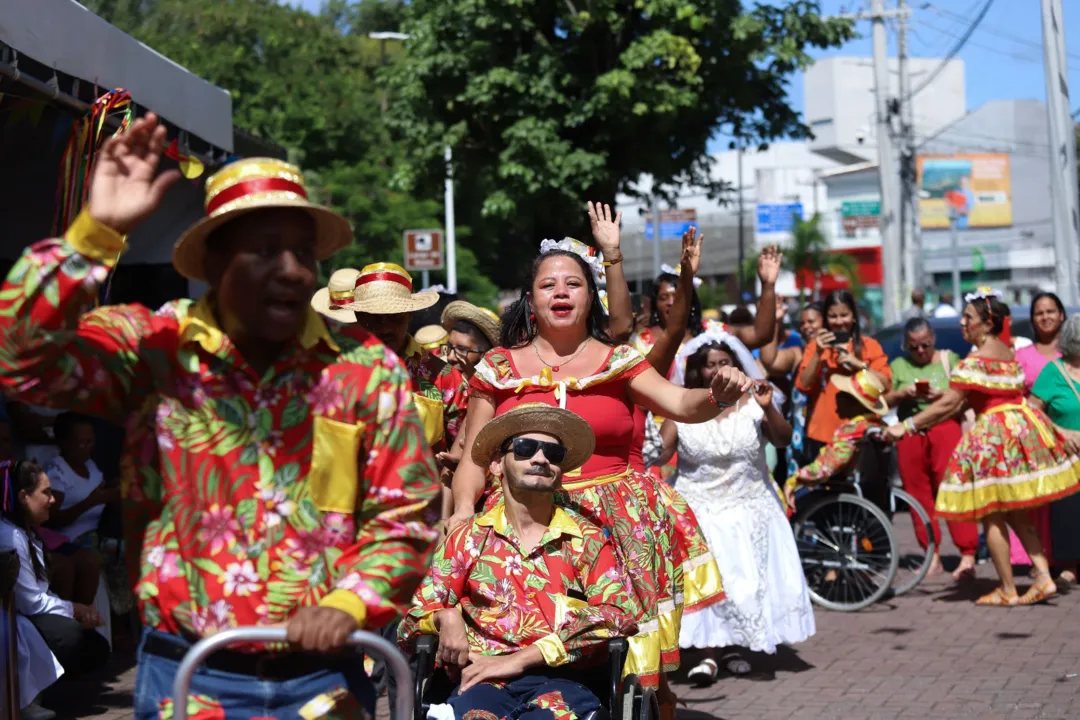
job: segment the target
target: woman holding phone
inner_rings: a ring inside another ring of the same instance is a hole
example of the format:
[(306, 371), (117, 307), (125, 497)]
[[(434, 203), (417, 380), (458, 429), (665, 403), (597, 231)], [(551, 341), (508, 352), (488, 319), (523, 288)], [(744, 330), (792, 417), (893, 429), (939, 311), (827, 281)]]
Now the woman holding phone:
[[(937, 350), (935, 336), (928, 322), (922, 318), (913, 318), (905, 324), (903, 348), (907, 354), (891, 362), (892, 390), (884, 396), (889, 406), (896, 409), (900, 422), (908, 419), (938, 400), (948, 388), (951, 371), (960, 361), (959, 356), (949, 350)], [(962, 436), (960, 419), (957, 415), (931, 427), (924, 432), (908, 434), (898, 441), (897, 462), (904, 488), (932, 515), (934, 536), (937, 547), (941, 547), (941, 533), (939, 520), (933, 511), (938, 489), (950, 460)], [(978, 540), (978, 529), (976, 523), (960, 521), (947, 522), (952, 540), (961, 554), (960, 564), (953, 573), (954, 580), (974, 578)], [(917, 521), (914, 528), (919, 545), (925, 550), (929, 541), (925, 527)], [(935, 551), (928, 574), (935, 574), (942, 571), (939, 554)]]
[(795, 388), (809, 397), (808, 406), (813, 407), (804, 443), (805, 455), (812, 460), (816, 457), (822, 446), (830, 441), (841, 421), (837, 414), (836, 403), (837, 387), (829, 382), (833, 374), (853, 375), (860, 370), (867, 369), (876, 375), (886, 387), (891, 385), (892, 376), (887, 357), (879, 343), (875, 339), (861, 336), (855, 299), (848, 290), (837, 290), (830, 293), (823, 303), (825, 325), (811, 341), (805, 350), (796, 377)]

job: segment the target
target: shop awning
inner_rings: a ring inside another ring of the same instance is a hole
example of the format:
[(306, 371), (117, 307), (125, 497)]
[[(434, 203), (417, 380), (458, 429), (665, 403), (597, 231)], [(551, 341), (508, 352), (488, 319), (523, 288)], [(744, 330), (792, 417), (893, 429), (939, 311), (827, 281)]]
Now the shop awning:
[[(233, 149), (232, 107), (230, 93), (199, 77), (113, 26), (73, 0), (0, 0), (0, 42), (45, 67), (107, 90), (118, 86), (128, 90), (137, 105), (154, 111), (177, 127), (221, 150), (231, 153)], [(50, 80), (35, 73), (38, 82)]]

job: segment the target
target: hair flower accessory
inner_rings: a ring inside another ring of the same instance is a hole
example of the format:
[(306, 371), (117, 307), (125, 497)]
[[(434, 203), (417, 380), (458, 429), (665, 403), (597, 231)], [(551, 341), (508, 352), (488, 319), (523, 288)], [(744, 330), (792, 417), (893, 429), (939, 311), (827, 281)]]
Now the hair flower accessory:
[(966, 303), (970, 303), (976, 300), (988, 300), (992, 298), (1002, 301), (1003, 295), (1001, 291), (985, 286), (983, 286), (976, 289), (976, 291), (965, 295), (964, 299)]
[[(674, 267), (662, 263), (661, 268), (662, 273), (669, 274), (677, 276), (681, 276), (681, 264)], [(703, 284), (703, 280), (696, 276), (693, 279), (693, 284), (696, 289)]]
[(559, 241), (548, 239), (543, 240), (540, 247), (540, 254), (544, 255), (556, 250), (574, 253), (584, 260), (590, 269), (597, 285), (601, 287), (606, 286), (606, 275), (603, 263), (604, 258), (602, 253), (595, 248), (573, 238), (567, 237)]

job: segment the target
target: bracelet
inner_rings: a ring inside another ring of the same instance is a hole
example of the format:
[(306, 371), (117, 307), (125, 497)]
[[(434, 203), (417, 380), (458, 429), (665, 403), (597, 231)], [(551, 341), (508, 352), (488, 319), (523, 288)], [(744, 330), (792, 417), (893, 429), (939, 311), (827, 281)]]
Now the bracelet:
[(610, 267), (621, 263), (623, 258), (620, 254), (615, 260), (610, 260), (610, 261), (606, 259), (602, 262), (602, 266), (606, 267)]
[(908, 434), (913, 434), (919, 432), (914, 422), (913, 418), (909, 418), (905, 419), (902, 424)]
[(732, 407), (734, 405), (731, 403), (722, 403), (716, 400), (715, 396), (714, 396), (712, 387), (710, 387), (708, 391), (708, 398), (711, 403), (722, 410)]

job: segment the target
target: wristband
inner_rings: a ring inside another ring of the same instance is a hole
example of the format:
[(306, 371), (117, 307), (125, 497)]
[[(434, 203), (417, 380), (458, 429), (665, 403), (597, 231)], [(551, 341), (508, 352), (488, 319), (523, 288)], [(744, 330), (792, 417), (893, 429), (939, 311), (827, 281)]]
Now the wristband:
[(721, 409), (726, 409), (731, 407), (734, 405), (731, 403), (722, 403), (716, 400), (715, 396), (714, 396), (712, 387), (710, 386), (708, 393), (708, 398), (711, 403), (717, 407)]
[(909, 417), (903, 421), (903, 426), (908, 434), (913, 434), (919, 432), (914, 422), (913, 418)]
[(620, 254), (616, 259), (612, 260), (606, 260), (602, 262), (602, 266), (607, 267), (613, 266), (622, 263), (622, 257)]

